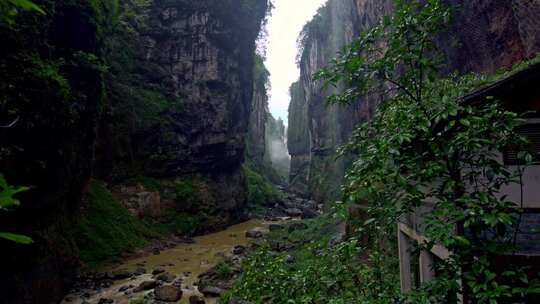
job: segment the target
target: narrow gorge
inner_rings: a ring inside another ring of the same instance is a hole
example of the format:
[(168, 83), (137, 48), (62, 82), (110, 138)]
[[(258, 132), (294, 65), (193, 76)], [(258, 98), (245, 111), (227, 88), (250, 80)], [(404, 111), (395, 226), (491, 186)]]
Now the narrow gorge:
[[(21, 304), (276, 303), (509, 303), (516, 299), (535, 304), (540, 284), (537, 274), (540, 245), (540, 194), (533, 189), (539, 180), (540, 141), (537, 133), (540, 93), (536, 85), (540, 48), (540, 2), (536, 0), (326, 0), (317, 5), (303, 0), (185, 0), (0, 0), (0, 243), (0, 303)], [(289, 87), (288, 119), (278, 112), (270, 73), (284, 71), (288, 57), (277, 63), (268, 59), (269, 44), (279, 42), (278, 49), (292, 46), (283, 33), (272, 31), (269, 21), (283, 12), (319, 8), (302, 28), (296, 41), (296, 70), (285, 71), (299, 77)], [(428, 46), (402, 48), (395, 42), (418, 38)], [(503, 270), (517, 254), (521, 273)], [(486, 278), (485, 289), (494, 302), (479, 300), (484, 287), (473, 284)], [(496, 238), (497, 254), (477, 249)], [(489, 111), (482, 104), (496, 99), (504, 110)], [(437, 213), (437, 206), (455, 204), (463, 212), (456, 216), (451, 208)], [(457, 132), (471, 141), (444, 142)], [(512, 238), (514, 249), (497, 247)], [(474, 169), (471, 159), (490, 168)], [(501, 291), (492, 286), (504, 283), (511, 287)], [(439, 187), (434, 184), (448, 176), (451, 180)], [(336, 95), (346, 102), (330, 103)], [(393, 138), (401, 132), (411, 138)], [(425, 168), (438, 158), (446, 160)], [(519, 183), (519, 190), (504, 188)], [(482, 264), (496, 263), (494, 270)], [(474, 155), (461, 161), (460, 155)]]

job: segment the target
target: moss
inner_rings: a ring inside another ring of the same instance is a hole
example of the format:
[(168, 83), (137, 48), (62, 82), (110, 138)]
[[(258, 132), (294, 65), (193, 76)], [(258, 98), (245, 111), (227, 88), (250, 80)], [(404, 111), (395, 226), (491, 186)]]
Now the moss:
[(75, 239), (80, 251), (80, 259), (89, 266), (94, 267), (106, 261), (118, 258), (122, 253), (145, 245), (147, 237), (159, 235), (145, 224), (134, 217), (119, 203), (105, 187), (104, 185), (97, 181), (92, 181), (89, 194), (89, 204), (85, 214), (79, 223), (75, 230)]

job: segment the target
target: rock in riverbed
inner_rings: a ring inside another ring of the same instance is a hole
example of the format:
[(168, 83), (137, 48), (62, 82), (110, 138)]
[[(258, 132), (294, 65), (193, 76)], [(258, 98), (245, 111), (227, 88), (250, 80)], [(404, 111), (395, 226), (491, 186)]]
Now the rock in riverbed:
[(224, 292), (224, 290), (220, 288), (211, 286), (205, 286), (207, 287), (203, 287), (200, 291), (204, 296), (209, 297), (220, 297)]
[(182, 290), (179, 288), (175, 286), (167, 285), (163, 285), (165, 286), (160, 286), (156, 287), (154, 291), (156, 300), (167, 302), (176, 302), (181, 299), (182, 295)]
[(256, 228), (254, 229), (248, 230), (245, 235), (246, 235), (247, 238), (261, 238), (263, 236), (263, 232), (260, 228)]
[(189, 304), (205, 304), (205, 300), (202, 298), (198, 296), (191, 296), (189, 299)]
[(150, 280), (149, 281), (145, 281), (141, 283), (140, 284), (137, 288), (134, 289), (134, 292), (139, 292), (149, 290), (154, 288), (158, 285), (156, 280)]

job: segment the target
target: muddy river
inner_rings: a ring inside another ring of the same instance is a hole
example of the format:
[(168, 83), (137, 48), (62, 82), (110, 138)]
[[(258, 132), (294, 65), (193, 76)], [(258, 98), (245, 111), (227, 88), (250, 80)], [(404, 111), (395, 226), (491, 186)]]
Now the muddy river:
[[(229, 227), (223, 231), (194, 238), (195, 244), (180, 244), (173, 248), (162, 251), (159, 255), (152, 255), (126, 260), (120, 264), (103, 270), (105, 272), (113, 272), (122, 270), (133, 271), (141, 267), (147, 270), (148, 273), (125, 280), (115, 281), (111, 286), (98, 291), (81, 291), (67, 296), (61, 304), (98, 304), (101, 299), (113, 299), (115, 304), (128, 304), (131, 299), (141, 298), (150, 291), (126, 295), (124, 291), (120, 292), (119, 289), (124, 286), (131, 285), (138, 286), (141, 282), (151, 280), (152, 276), (151, 272), (156, 268), (160, 268), (182, 279), (183, 298), (177, 303), (188, 303), (189, 296), (194, 295), (202, 296), (195, 285), (197, 281), (197, 277), (222, 261), (228, 256), (232, 255), (231, 251), (234, 246), (248, 244), (249, 240), (245, 235), (246, 231), (256, 228), (266, 229), (269, 223), (258, 220), (253, 220)], [(206, 298), (206, 303), (215, 303), (217, 299)], [(85, 297), (81, 296), (86, 293)]]

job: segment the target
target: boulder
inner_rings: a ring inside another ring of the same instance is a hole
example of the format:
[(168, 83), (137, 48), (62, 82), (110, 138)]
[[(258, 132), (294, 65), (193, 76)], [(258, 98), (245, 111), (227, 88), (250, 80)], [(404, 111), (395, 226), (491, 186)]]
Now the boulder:
[(235, 246), (232, 251), (233, 254), (238, 255), (242, 254), (246, 251), (246, 247), (241, 245), (237, 245), (239, 246)]
[(158, 281), (162, 281), (167, 283), (171, 283), (175, 280), (176, 276), (170, 273), (169, 273), (165, 272), (167, 273), (162, 273), (157, 276), (156, 278)]
[(256, 228), (254, 229), (248, 230), (245, 235), (248, 238), (261, 238), (263, 236), (263, 232), (260, 229)]
[(179, 288), (175, 286), (169, 285), (162, 285), (164, 286), (159, 286), (155, 288), (154, 292), (156, 301), (157, 300), (167, 302), (176, 302), (180, 300), (182, 296), (182, 290)]
[(127, 279), (133, 276), (133, 273), (126, 270), (120, 270), (116, 271), (111, 274), (111, 278), (114, 280), (122, 280)]
[(199, 291), (206, 297), (220, 297), (224, 292), (224, 290), (220, 288), (212, 286), (205, 286)]
[(189, 298), (189, 304), (205, 304), (205, 300), (202, 298), (198, 296), (194, 295)]
[(285, 213), (289, 216), (294, 217), (299, 217), (303, 215), (302, 210), (301, 210), (297, 208), (287, 208), (289, 209), (285, 209)]
[(152, 275), (157, 275), (165, 272), (165, 269), (160, 267), (157, 268), (156, 268), (152, 271)]
[(158, 285), (156, 280), (149, 280), (149, 281), (145, 281), (140, 283), (139, 286), (134, 289), (134, 292), (139, 292), (149, 290), (154, 288)]
[(284, 229), (284, 226), (283, 225), (275, 224), (270, 224), (269, 226), (269, 230), (272, 231), (276, 231)]

